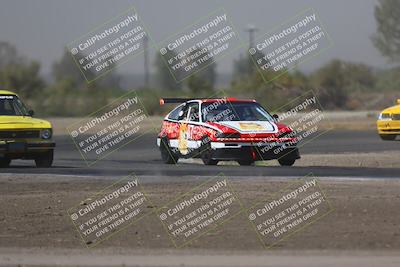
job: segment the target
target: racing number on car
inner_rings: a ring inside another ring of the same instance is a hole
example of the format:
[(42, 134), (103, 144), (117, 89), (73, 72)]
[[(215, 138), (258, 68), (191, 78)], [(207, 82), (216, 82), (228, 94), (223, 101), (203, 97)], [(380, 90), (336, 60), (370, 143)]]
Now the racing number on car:
[(188, 154), (188, 141), (189, 137), (188, 128), (188, 124), (186, 123), (179, 123), (179, 130), (178, 145), (178, 149), (182, 155), (184, 155)]

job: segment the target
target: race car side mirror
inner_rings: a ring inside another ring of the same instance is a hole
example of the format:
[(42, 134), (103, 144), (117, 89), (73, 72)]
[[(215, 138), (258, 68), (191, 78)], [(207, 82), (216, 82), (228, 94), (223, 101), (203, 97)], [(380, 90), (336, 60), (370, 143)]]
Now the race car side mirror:
[(272, 116), (276, 122), (277, 120), (278, 122), (279, 118), (278, 114), (273, 114)]
[(28, 113), (28, 115), (32, 117), (34, 115), (34, 111), (33, 110), (29, 110)]
[(397, 99), (397, 104), (400, 105), (400, 99)]

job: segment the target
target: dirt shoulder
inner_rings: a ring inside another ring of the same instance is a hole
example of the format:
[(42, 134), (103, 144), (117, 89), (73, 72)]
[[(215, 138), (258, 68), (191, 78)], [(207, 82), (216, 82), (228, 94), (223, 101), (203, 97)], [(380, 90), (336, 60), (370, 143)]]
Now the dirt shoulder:
[(162, 250), (141, 251), (120, 249), (116, 250), (105, 250), (87, 251), (68, 249), (0, 249), (0, 266), (55, 266), (62, 267), (73, 266), (77, 267), (82, 266), (105, 266), (109, 267), (118, 266), (158, 266), (224, 266), (228, 267), (235, 266), (275, 266), (317, 267), (324, 266), (343, 266), (354, 267), (358, 266), (371, 267), (379, 266), (392, 267), (397, 267), (400, 263), (400, 256), (395, 252), (355, 251), (350, 252), (334, 251), (275, 251), (271, 252), (255, 253), (231, 251), (227, 251), (216, 253), (212, 251), (196, 251), (174, 252)]
[[(400, 249), (400, 213), (396, 212), (400, 204), (400, 180), (331, 180), (321, 179), (320, 185), (334, 208), (333, 212), (274, 246), (271, 250), (357, 250), (390, 251)], [(54, 248), (83, 249), (84, 245), (66, 212), (70, 208), (86, 198), (112, 184), (111, 180), (87, 177), (50, 176), (42, 177), (32, 175), (0, 174), (0, 199), (1, 203), (0, 232), (0, 248)], [(250, 226), (246, 215), (240, 214), (228, 222), (202, 236), (186, 246), (185, 249), (226, 251), (265, 251), (254, 229)], [(130, 226), (97, 246), (96, 249), (120, 248), (140, 250), (149, 249), (176, 250), (157, 216), (149, 216), (134, 225)], [(293, 181), (268, 177), (264, 179), (253, 179), (231, 180), (231, 184), (244, 205), (251, 205), (277, 192)], [(190, 190), (201, 182), (185, 182), (170, 184), (146, 183), (145, 178), (142, 184), (154, 204), (145, 207), (151, 212), (172, 200), (178, 195)]]

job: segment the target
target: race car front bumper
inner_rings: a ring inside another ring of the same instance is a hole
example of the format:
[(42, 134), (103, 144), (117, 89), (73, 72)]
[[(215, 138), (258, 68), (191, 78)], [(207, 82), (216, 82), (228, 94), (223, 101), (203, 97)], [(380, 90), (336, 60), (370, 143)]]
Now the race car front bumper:
[(251, 159), (256, 161), (261, 160), (267, 160), (278, 159), (284, 156), (289, 156), (295, 159), (300, 159), (300, 155), (299, 151), (295, 144), (287, 143), (272, 143), (268, 144), (250, 143), (231, 143), (211, 142), (212, 158), (216, 160), (244, 160)]
[(39, 154), (48, 152), (54, 149), (56, 145), (54, 142), (50, 141), (31, 142), (31, 141), (27, 142), (13, 141), (14, 142), (2, 141), (0, 143), (0, 157), (7, 157), (16, 159), (17, 158), (28, 158), (26, 159), (35, 158)]
[(388, 134), (390, 135), (397, 134), (395, 135), (400, 135), (400, 120), (379, 120), (378, 119), (377, 124), (378, 133), (382, 135)]
[[(217, 160), (231, 160), (235, 161), (240, 160), (247, 160), (251, 159), (255, 161), (269, 160), (278, 159), (284, 156), (292, 157), (295, 159), (300, 159), (300, 154), (296, 146), (298, 142), (290, 141), (284, 142), (227, 142), (225, 141), (221, 142), (215, 141), (202, 143), (202, 141), (188, 141), (187, 144), (190, 152), (184, 155), (180, 154), (179, 157), (184, 158), (199, 158), (205, 150), (206, 146), (210, 145), (211, 151), (211, 158)], [(169, 140), (168, 145), (174, 150), (174, 152), (179, 154), (178, 144), (178, 140)], [(157, 142), (158, 147), (160, 147), (161, 139), (158, 137)]]

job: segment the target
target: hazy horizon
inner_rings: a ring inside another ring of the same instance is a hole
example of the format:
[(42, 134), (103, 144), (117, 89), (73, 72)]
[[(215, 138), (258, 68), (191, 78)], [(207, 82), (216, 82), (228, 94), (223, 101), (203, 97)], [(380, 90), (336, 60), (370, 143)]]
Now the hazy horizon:
[[(47, 75), (51, 72), (51, 65), (61, 57), (65, 46), (72, 41), (90, 31), (98, 25), (112, 18), (132, 6), (136, 8), (141, 19), (146, 26), (151, 37), (157, 43), (176, 33), (217, 8), (224, 7), (236, 27), (239, 31), (243, 40), (248, 41), (248, 36), (245, 30), (250, 23), (258, 28), (258, 35), (265, 33), (275, 26), (294, 16), (308, 7), (313, 7), (324, 24), (334, 43), (332, 48), (318, 56), (298, 66), (302, 72), (309, 72), (319, 67), (333, 58), (365, 63), (376, 68), (383, 68), (391, 66), (373, 45), (370, 39), (376, 28), (375, 19), (373, 13), (377, 0), (329, 1), (306, 0), (292, 1), (262, 1), (256, 0), (235, 2), (227, 0), (197, 1), (192, 0), (186, 1), (179, 0), (161, 1), (140, 1), (120, 0), (111, 2), (104, 0), (66, 1), (40, 0), (27, 2), (18, 0), (7, 0), (2, 2), (2, 9), (0, 9), (0, 24), (1, 34), (0, 41), (6, 41), (16, 46), (20, 54), (40, 62), (42, 66), (41, 73)], [(143, 73), (143, 56), (138, 56), (118, 68), (117, 72), (123, 74), (133, 73), (138, 74)], [(232, 73), (232, 61), (238, 58), (240, 53), (232, 53), (222, 60), (217, 60), (217, 72), (227, 74)], [(151, 66), (151, 72), (154, 72), (154, 59), (155, 49), (150, 52)]]

